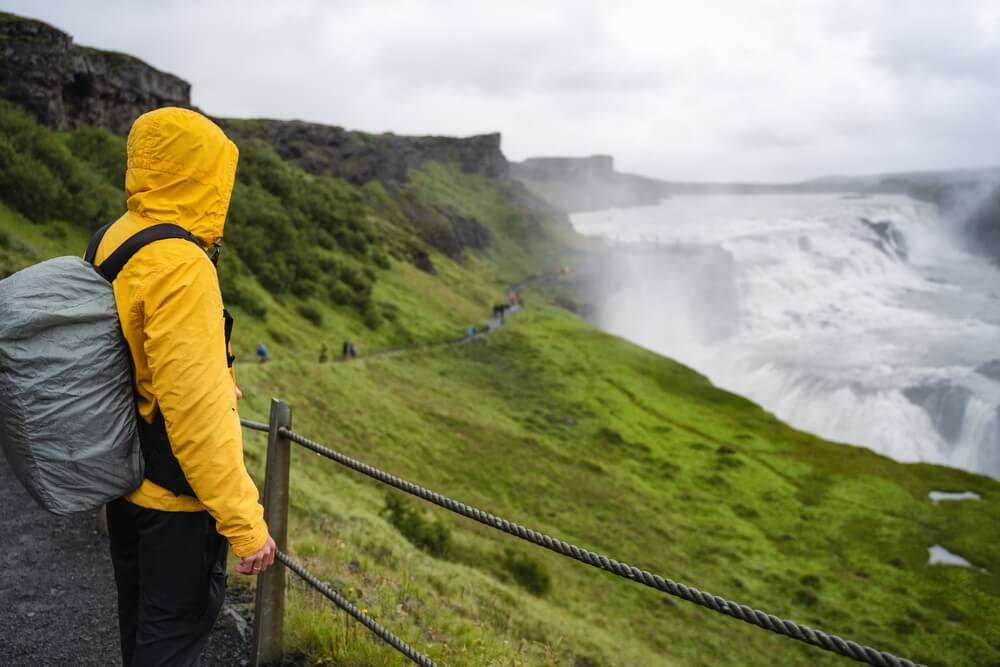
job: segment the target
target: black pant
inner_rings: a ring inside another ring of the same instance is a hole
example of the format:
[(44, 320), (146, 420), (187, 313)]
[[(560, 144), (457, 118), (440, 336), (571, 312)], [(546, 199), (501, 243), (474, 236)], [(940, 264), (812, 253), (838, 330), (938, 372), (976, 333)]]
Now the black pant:
[(226, 577), (227, 541), (217, 533), (215, 520), (206, 512), (168, 512), (143, 508), (119, 498), (108, 505), (108, 523), (117, 590), (123, 667), (196, 667), (224, 600)]

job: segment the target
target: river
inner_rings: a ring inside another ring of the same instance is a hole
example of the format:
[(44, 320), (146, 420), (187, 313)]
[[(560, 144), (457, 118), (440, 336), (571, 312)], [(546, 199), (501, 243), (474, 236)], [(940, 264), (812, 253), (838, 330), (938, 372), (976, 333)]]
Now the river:
[(579, 233), (606, 238), (611, 248), (594, 295), (593, 318), (600, 327), (693, 367), (724, 388), (750, 398), (790, 424), (829, 439), (865, 446), (898, 460), (941, 463), (1000, 477), (1000, 269), (971, 251), (959, 225), (941, 216), (935, 206), (900, 196), (805, 195), (677, 196), (655, 206), (573, 214), (572, 221)]

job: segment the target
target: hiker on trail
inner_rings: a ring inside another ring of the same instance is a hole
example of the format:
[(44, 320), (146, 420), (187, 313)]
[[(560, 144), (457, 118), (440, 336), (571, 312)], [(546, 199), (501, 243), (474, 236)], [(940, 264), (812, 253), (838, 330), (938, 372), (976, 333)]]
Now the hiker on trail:
[(354, 358), (358, 356), (358, 350), (357, 346), (353, 343), (351, 343), (350, 346), (350, 355), (353, 359)]
[(319, 364), (323, 364), (327, 362), (328, 354), (328, 349), (325, 343), (323, 343), (320, 350), (319, 355)]
[(508, 302), (511, 306), (517, 304), (518, 300), (518, 296), (515, 291), (511, 290), (508, 294)]
[(96, 260), (100, 263), (136, 232), (169, 222), (188, 231), (191, 237), (160, 240), (140, 248), (123, 268), (113, 286), (120, 322), (133, 362), (140, 442), (146, 462), (145, 478), (139, 488), (107, 505), (111, 555), (117, 588), (122, 661), (124, 665), (196, 665), (224, 601), (228, 546), (241, 559), (236, 572), (257, 575), (273, 564), (276, 548), (265, 523), (257, 489), (245, 469), (241, 429), (236, 406), (238, 392), (227, 346), (231, 320), (224, 311), (216, 270), (206, 250), (216, 249), (221, 241), (238, 158), (237, 148), (215, 124), (197, 112), (167, 107), (140, 116), (132, 127), (127, 144), (127, 212), (109, 227), (97, 247)]
[(260, 342), (256, 349), (256, 354), (260, 363), (268, 361), (269, 357), (269, 353), (268, 349), (264, 343)]
[(476, 327), (473, 325), (469, 325), (467, 329), (467, 336), (468, 338), (472, 338), (476, 336), (477, 330), (476, 332)]
[(342, 359), (346, 360), (349, 357), (351, 349), (351, 344), (348, 340), (344, 340), (342, 347)]

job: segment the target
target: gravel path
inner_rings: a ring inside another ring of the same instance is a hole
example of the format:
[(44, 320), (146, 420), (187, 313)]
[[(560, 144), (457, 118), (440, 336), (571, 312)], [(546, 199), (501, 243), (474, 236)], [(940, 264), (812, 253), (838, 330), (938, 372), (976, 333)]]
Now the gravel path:
[[(94, 515), (79, 515), (63, 518), (46, 513), (33, 502), (10, 471), (5, 457), (0, 454), (0, 535), (3, 539), (0, 572), (0, 665), (7, 667), (106, 666), (120, 664), (117, 627), (116, 597), (107, 539), (96, 532)], [(226, 602), (202, 660), (203, 667), (236, 667), (247, 664), (247, 634), (252, 611), (252, 593), (232, 574)]]

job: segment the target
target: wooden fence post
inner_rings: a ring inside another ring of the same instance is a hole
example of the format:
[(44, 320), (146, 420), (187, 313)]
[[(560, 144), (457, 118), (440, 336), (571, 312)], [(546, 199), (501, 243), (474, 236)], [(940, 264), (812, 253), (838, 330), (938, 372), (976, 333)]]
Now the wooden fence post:
[[(289, 484), (290, 441), (279, 433), (280, 428), (291, 429), (291, 409), (289, 405), (273, 397), (271, 401), (264, 491), (263, 496), (264, 514), (270, 533), (280, 551), (286, 551)], [(283, 633), (285, 582), (285, 567), (276, 561), (274, 565), (258, 576), (255, 601), (252, 654), (252, 666), (279, 665), (283, 658)]]

